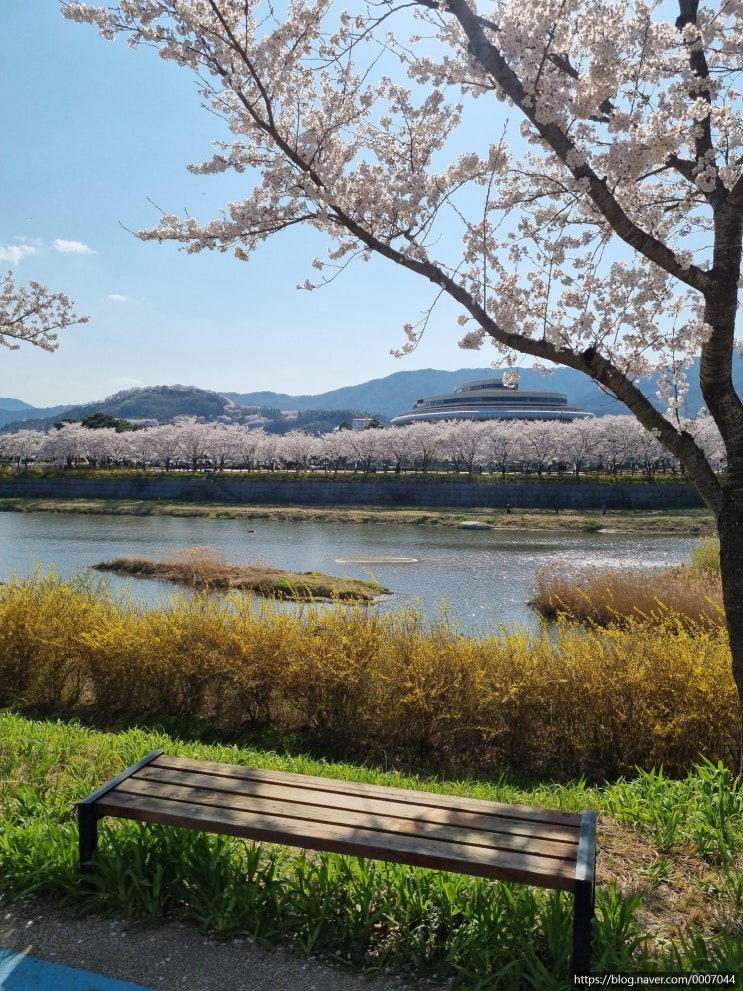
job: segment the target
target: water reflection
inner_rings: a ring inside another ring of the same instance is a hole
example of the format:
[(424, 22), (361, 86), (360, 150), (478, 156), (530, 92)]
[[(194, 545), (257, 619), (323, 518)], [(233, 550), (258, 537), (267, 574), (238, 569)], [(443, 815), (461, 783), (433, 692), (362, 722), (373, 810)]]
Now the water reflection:
[[(434, 619), (442, 605), (470, 632), (512, 624), (534, 625), (536, 621), (527, 605), (537, 568), (556, 561), (577, 566), (587, 564), (610, 568), (663, 567), (685, 562), (697, 542), (694, 538), (614, 533), (568, 534), (436, 528), (408, 525), (346, 524), (164, 517), (131, 517), (0, 513), (0, 579), (32, 572), (36, 564), (63, 577), (76, 576), (100, 561), (120, 556), (156, 557), (185, 547), (206, 546), (217, 548), (235, 562), (258, 561), (297, 571), (315, 571), (362, 578), (371, 576), (395, 592), (382, 606), (391, 609), (412, 601), (418, 604), (426, 616)], [(108, 577), (112, 589), (129, 588), (133, 597), (150, 602), (169, 596), (173, 589), (157, 582)]]

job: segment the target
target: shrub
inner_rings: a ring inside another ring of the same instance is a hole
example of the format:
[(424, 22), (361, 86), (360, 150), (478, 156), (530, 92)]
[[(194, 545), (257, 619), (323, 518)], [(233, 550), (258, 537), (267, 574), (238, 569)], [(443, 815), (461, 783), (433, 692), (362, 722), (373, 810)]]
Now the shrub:
[(76, 706), (84, 695), (86, 670), (82, 661), (78, 631), (84, 630), (94, 622), (99, 610), (96, 592), (92, 587), (80, 582), (65, 582), (57, 579), (53, 572), (43, 577), (38, 569), (31, 580), (12, 579), (0, 587), (0, 704), (23, 700), (32, 705), (67, 708)]
[(702, 540), (691, 554), (690, 565), (705, 574), (719, 577), (720, 573), (720, 543), (718, 538)]
[(489, 643), (462, 636), (455, 625), (445, 615), (431, 625), (426, 625), (417, 610), (409, 609), (385, 618), (385, 634), (375, 661), (374, 695), (370, 700), (375, 737), (368, 744), (375, 753), (382, 747), (386, 758), (395, 757), (416, 763), (431, 761), (437, 765), (464, 766), (472, 755), (479, 753), (481, 761), (487, 748), (486, 735), (483, 731), (482, 688), (484, 674), (490, 662)]
[(702, 756), (735, 768), (738, 758), (738, 708), (726, 635), (722, 626), (690, 619), (659, 607), (650, 622), (636, 617), (621, 627), (581, 629), (564, 622), (535, 631), (509, 630), (481, 639), (465, 636), (445, 614), (429, 625), (415, 609), (386, 614), (360, 605), (310, 604), (293, 610), (237, 595), (183, 594), (149, 610), (91, 587), (38, 574), (0, 587), (0, 679), (3, 705), (22, 705), (109, 718), (206, 720), (221, 734), (237, 734), (256, 726), (300, 733), (347, 757), (470, 771), (496, 766), (530, 773), (608, 777), (662, 764), (668, 773), (683, 773)]

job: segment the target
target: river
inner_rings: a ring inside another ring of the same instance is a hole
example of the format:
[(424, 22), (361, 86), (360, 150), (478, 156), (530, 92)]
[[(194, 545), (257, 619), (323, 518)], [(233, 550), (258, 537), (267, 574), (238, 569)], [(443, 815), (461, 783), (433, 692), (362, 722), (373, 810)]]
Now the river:
[[(228, 520), (197, 518), (0, 513), (0, 580), (31, 573), (36, 565), (65, 578), (82, 574), (94, 564), (120, 556), (156, 557), (185, 547), (206, 546), (221, 550), (229, 560), (242, 564), (258, 561), (299, 572), (312, 570), (340, 576), (373, 577), (395, 594), (384, 600), (383, 608), (395, 608), (411, 601), (419, 605), (426, 617), (435, 618), (443, 605), (465, 632), (477, 633), (503, 625), (535, 625), (535, 619), (527, 603), (533, 590), (535, 570), (555, 561), (576, 565), (590, 564), (610, 568), (665, 567), (685, 562), (698, 542), (695, 538), (617, 533), (572, 534), (560, 532), (452, 529), (425, 526)], [(126, 580), (110, 574), (106, 580), (114, 591), (127, 587), (135, 598), (152, 603), (172, 593), (172, 586), (148, 580)]]

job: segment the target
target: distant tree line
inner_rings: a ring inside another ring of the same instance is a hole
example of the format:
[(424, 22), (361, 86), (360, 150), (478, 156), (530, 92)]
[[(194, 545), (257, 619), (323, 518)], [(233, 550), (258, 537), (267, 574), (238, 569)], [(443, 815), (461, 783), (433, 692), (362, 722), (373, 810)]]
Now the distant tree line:
[[(89, 422), (62, 423), (47, 432), (31, 429), (0, 436), (0, 458), (19, 468), (40, 463), (60, 468), (89, 467), (176, 470), (275, 470), (367, 473), (380, 470), (398, 473), (448, 471), (472, 475), (478, 473), (551, 475), (600, 473), (653, 475), (679, 472), (679, 465), (653, 434), (645, 430), (632, 416), (607, 416), (571, 422), (494, 420), (484, 421), (456, 420), (363, 430), (338, 429), (317, 435), (296, 428), (281, 436), (260, 428), (201, 421), (194, 417), (179, 418), (176, 422), (134, 430), (122, 428), (122, 421), (105, 422), (95, 417)], [(725, 451), (719, 434), (711, 418), (703, 417), (686, 422), (685, 427), (719, 471), (725, 468)]]

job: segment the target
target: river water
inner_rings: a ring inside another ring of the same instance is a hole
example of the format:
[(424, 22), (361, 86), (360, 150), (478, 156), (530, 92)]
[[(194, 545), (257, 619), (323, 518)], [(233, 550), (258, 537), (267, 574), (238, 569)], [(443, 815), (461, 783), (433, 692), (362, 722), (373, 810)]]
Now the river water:
[[(42, 513), (0, 513), (0, 580), (31, 573), (36, 565), (65, 578), (82, 574), (94, 564), (120, 556), (156, 557), (188, 547), (205, 546), (221, 550), (229, 560), (239, 563), (260, 562), (299, 572), (313, 570), (339, 576), (372, 577), (395, 593), (384, 600), (383, 608), (394, 608), (413, 601), (428, 618), (436, 618), (443, 606), (466, 632), (477, 633), (503, 625), (535, 625), (535, 619), (527, 604), (538, 567), (557, 561), (573, 565), (589, 564), (609, 568), (663, 567), (685, 562), (698, 541), (694, 538), (616, 533), (575, 534), (528, 531), (476, 530), (397, 525), (221, 520), (199, 518), (91, 516)], [(110, 575), (105, 579), (113, 590), (128, 588), (133, 597), (152, 603), (172, 594), (172, 586), (149, 580), (125, 579)]]

